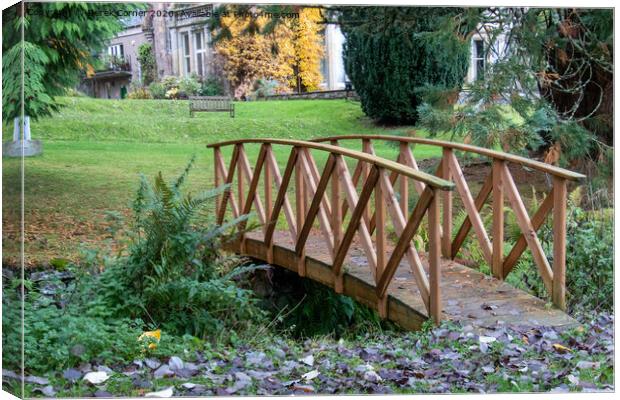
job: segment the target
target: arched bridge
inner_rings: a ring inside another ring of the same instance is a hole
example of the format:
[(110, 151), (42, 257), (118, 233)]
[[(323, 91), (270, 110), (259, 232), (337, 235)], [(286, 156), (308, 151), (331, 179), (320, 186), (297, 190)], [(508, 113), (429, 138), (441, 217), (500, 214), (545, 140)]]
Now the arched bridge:
[[(354, 135), (321, 138), (310, 141), (275, 139), (243, 139), (207, 145), (214, 150), (215, 185), (227, 184), (231, 187), (218, 198), (216, 209), (218, 223), (250, 213), (260, 226), (261, 230), (247, 230), (247, 220), (238, 226), (239, 239), (228, 246), (230, 250), (294, 271), (329, 287), (377, 310), (381, 315), (408, 329), (418, 329), (426, 319), (472, 320), (472, 324), (483, 326), (504, 322), (533, 325), (572, 325), (576, 322), (563, 312), (565, 305), (566, 210), (568, 181), (584, 178), (580, 174), (522, 157), (465, 144), (423, 138), (376, 135)], [(554, 307), (503, 282), (526, 249), (530, 250), (546, 289), (551, 296)], [(511, 163), (546, 174), (553, 186), (534, 214), (530, 216), (509, 168)], [(488, 176), (474, 198), (457, 157), (456, 152), (468, 153), (491, 160)], [(490, 267), (492, 277), (456, 262), (463, 245), (470, 236), (478, 242), (483, 259)], [(412, 148), (418, 143), (442, 148), (441, 160), (434, 175), (419, 170)], [(511, 206), (521, 233), (511, 250), (505, 247), (505, 205)], [(547, 258), (537, 232), (552, 213), (553, 245), (551, 257)], [(399, 153), (396, 162), (376, 156), (372, 145), (375, 141), (393, 142)], [(457, 219), (455, 201), (459, 202), (466, 218), (457, 225)], [(344, 142), (361, 142), (361, 152), (339, 145)], [(275, 155), (287, 154), (287, 160), (282, 171)], [(484, 217), (482, 211), (488, 200), (491, 216)], [(485, 225), (489, 218), (491, 235)], [(230, 157), (227, 164), (224, 153)]]

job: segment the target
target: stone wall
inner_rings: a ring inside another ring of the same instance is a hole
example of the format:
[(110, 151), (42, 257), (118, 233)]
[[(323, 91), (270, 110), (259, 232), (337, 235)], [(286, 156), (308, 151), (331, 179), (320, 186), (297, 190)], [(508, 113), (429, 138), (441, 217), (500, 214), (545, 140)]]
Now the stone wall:
[(296, 93), (280, 94), (261, 97), (257, 97), (256, 100), (289, 100), (306, 99), (304, 100), (313, 99), (344, 99), (359, 100), (359, 96), (357, 94), (354, 90), (349, 91), (345, 90), (329, 90), (327, 91), (319, 91), (300, 93)]

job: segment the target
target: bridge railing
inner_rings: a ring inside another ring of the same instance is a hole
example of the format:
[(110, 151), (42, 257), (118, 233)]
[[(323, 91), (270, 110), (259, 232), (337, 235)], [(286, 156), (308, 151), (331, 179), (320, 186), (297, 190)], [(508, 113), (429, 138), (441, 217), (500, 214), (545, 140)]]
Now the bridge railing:
[[(279, 219), (283, 213), (294, 248), (298, 274), (306, 275), (306, 260), (305, 249), (311, 229), (318, 224), (323, 243), (329, 252), (334, 290), (343, 293), (343, 264), (354, 239), (362, 246), (375, 282), (378, 311), (383, 318), (387, 316), (387, 290), (401, 261), (406, 258), (429, 316), (438, 322), (441, 318), (440, 265), (441, 250), (440, 225), (440, 198), (455, 188), (453, 183), (403, 164), (380, 158), (370, 154), (324, 143), (276, 139), (245, 139), (207, 145), (214, 150), (215, 185), (227, 184), (232, 186), (217, 201), (217, 219), (220, 225), (229, 213), (233, 218), (255, 212), (262, 227), (262, 241), (267, 251), (267, 262), (273, 262), (274, 233)], [(422, 190), (411, 213), (397, 197), (393, 184), (400, 177), (402, 182), (411, 180)], [(428, 275), (412, 241), (425, 217), (428, 219)], [(272, 146), (283, 146), (288, 152), (288, 159), (282, 174)], [(250, 164), (246, 147), (252, 145), (260, 145), (254, 168)], [(246, 243), (245, 223), (239, 225), (239, 249), (243, 254)], [(320, 171), (312, 153), (321, 152), (328, 158)], [(227, 166), (221, 148), (232, 146), (232, 155)], [(394, 244), (388, 243), (388, 229), (392, 229), (397, 237)], [(295, 195), (294, 208), (288, 197), (289, 191)], [(355, 163), (355, 172), (351, 175), (348, 163)]]
[[(399, 143), (399, 149), (397, 162), (418, 171), (419, 169), (410, 145), (420, 144), (442, 147), (442, 157), (435, 175), (455, 184), (467, 216), (453, 236), (453, 192), (442, 191), (441, 224), (441, 253), (444, 258), (455, 259), (472, 228), (479, 243), (485, 260), (490, 265), (493, 276), (504, 280), (514, 267), (526, 248), (530, 249), (547, 291), (551, 294), (554, 305), (565, 311), (566, 210), (567, 200), (567, 182), (582, 179), (584, 175), (524, 157), (466, 144), (423, 138), (376, 135), (349, 135), (318, 138), (313, 142), (329, 142), (336, 147), (342, 140), (361, 140), (363, 152), (374, 155), (372, 141), (385, 141)], [(509, 169), (508, 163), (518, 164), (548, 174), (552, 179), (552, 188), (531, 218)], [(454, 151), (478, 154), (491, 159), (492, 167), (477, 196), (474, 198)], [(508, 255), (504, 254), (505, 233), (504, 208), (505, 198), (510, 203), (521, 233)], [(553, 216), (553, 245), (552, 266), (548, 261), (538, 237), (537, 232), (551, 212)], [(400, 205), (403, 213), (408, 211), (409, 196), (408, 177), (391, 174), (389, 181), (393, 186), (399, 180)], [(490, 239), (483, 222), (481, 211), (490, 196), (492, 196), (492, 240)], [(425, 182), (413, 181), (415, 189), (419, 195), (426, 189)]]

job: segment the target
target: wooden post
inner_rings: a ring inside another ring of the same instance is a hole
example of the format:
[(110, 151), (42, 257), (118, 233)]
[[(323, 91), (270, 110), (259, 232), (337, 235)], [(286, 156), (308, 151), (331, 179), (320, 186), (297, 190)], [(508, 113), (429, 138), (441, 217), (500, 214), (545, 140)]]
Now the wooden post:
[(493, 210), (493, 240), (492, 263), (491, 270), (494, 277), (503, 281), (503, 261), (504, 257), (503, 253), (504, 237), (504, 195), (502, 183), (502, 172), (504, 161), (499, 159), (493, 159), (492, 172), (493, 188), (492, 186), (493, 200), (492, 204)]
[(566, 258), (566, 223), (567, 183), (566, 179), (560, 177), (554, 176), (553, 181), (554, 194), (553, 219), (553, 226), (554, 246), (553, 251), (554, 255), (553, 260), (553, 281), (552, 300), (554, 305), (563, 310), (566, 310), (566, 305), (565, 294), (566, 290), (565, 286)]
[[(373, 153), (370, 139), (362, 139), (362, 151), (365, 153), (371, 154)], [(370, 229), (371, 223), (371, 216), (370, 207), (366, 206), (363, 217), (365, 222), (368, 229)], [(362, 171), (362, 182), (366, 180), (368, 177), (371, 169), (371, 165), (367, 163), (364, 163)], [(358, 161), (361, 162), (363, 161)]]
[[(452, 191), (443, 191), (443, 220), (442, 229), (441, 250), (442, 256), (448, 259), (451, 258), (452, 226), (452, 210), (453, 206)], [(452, 149), (448, 148), (443, 148), (443, 161), (441, 174), (443, 179), (451, 181), (451, 172), (449, 159), (452, 155)]]
[[(220, 147), (214, 147), (213, 150), (214, 150), (213, 154), (214, 156), (214, 182), (215, 188), (219, 188), (221, 179), (220, 175), (219, 162), (219, 158), (221, 158), (221, 151)], [(216, 215), (219, 209), (219, 204), (221, 196), (218, 195), (215, 199), (215, 205)]]
[[(239, 209), (242, 210), (244, 209), (244, 184), (243, 169), (242, 164), (240, 161), (237, 165), (238, 169), (237, 175), (238, 191), (238, 197)], [(244, 151), (243, 144), (239, 144), (235, 146), (237, 146), (239, 150), (238, 150), (240, 159)]]
[(433, 189), (433, 195), (428, 210), (429, 242), (429, 250), (428, 254), (429, 270), (430, 302), (430, 317), (434, 320), (436, 324), (440, 324), (442, 311), (441, 296), (441, 290), (440, 286), (441, 276), (440, 264), (441, 260), (440, 255), (440, 243), (441, 237), (439, 231), (440, 221), (439, 212), (440, 214), (439, 200), (437, 190)]
[[(386, 226), (385, 228), (386, 221), (385, 217), (386, 207), (382, 186), (381, 178), (379, 178), (375, 185), (375, 202), (376, 250), (377, 260), (375, 278), (375, 282), (378, 283), (385, 269), (386, 261)], [(381, 318), (387, 318), (387, 292), (384, 296), (379, 298), (377, 307)], [(383, 169), (379, 169), (380, 176), (386, 173)]]
[[(296, 224), (297, 228), (297, 240), (299, 240), (301, 233), (301, 228), (303, 227), (305, 220), (305, 186), (302, 168), (303, 168), (302, 157), (303, 157), (301, 148), (297, 148), (298, 155), (295, 170), (295, 183), (296, 205), (296, 214), (297, 220)], [(305, 260), (305, 252), (302, 251), (300, 255), (298, 255), (298, 274), (302, 277), (306, 275)]]
[[(272, 203), (272, 189), (273, 183), (271, 167), (268, 161), (264, 166), (264, 184), (265, 208), (265, 212), (266, 230), (271, 223), (276, 224), (278, 221), (271, 221)], [(273, 246), (271, 243), (267, 250), (267, 262), (272, 265), (273, 262)], [(272, 150), (271, 144), (264, 144), (265, 152), (266, 160), (271, 156)]]
[[(331, 182), (331, 224), (334, 244), (333, 251), (332, 260), (335, 259), (341, 242), (343, 233), (342, 226), (342, 213), (340, 187), (340, 169), (337, 165), (335, 169), (332, 173)], [(343, 274), (334, 275), (334, 289), (336, 293), (343, 293)], [(330, 145), (338, 146), (338, 141), (331, 141)], [(338, 157), (335, 154), (334, 157)]]
[[(404, 175), (400, 175), (400, 205), (403, 215), (408, 215), (409, 200), (409, 196), (408, 189), (409, 178)], [(406, 153), (409, 148), (407, 142), (401, 142), (400, 145), (399, 159), (401, 163), (406, 164)]]

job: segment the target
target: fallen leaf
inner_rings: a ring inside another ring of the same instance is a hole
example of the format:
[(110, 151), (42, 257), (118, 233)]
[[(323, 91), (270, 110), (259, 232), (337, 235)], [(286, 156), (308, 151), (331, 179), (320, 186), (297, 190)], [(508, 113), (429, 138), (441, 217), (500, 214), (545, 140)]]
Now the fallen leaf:
[(109, 377), (108, 373), (103, 371), (100, 371), (96, 372), (90, 372), (85, 375), (83, 379), (94, 385), (100, 384), (106, 381)]
[(557, 352), (562, 353), (566, 353), (571, 351), (571, 349), (560, 344), (556, 343), (552, 345), (554, 346), (553, 347)]
[(307, 373), (302, 375), (302, 378), (307, 381), (311, 380), (315, 378), (319, 375), (319, 371), (315, 369)]
[(173, 396), (173, 387), (168, 387), (168, 388), (155, 392), (150, 392), (145, 394), (144, 397), (145, 397), (168, 398)]

